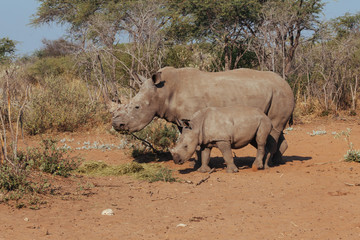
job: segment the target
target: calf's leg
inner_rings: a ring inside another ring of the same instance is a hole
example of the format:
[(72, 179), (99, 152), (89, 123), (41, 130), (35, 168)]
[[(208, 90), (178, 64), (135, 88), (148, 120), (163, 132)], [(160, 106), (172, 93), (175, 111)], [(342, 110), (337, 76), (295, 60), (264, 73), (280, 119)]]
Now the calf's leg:
[(224, 141), (218, 141), (220, 142), (216, 142), (216, 145), (222, 153), (227, 167), (226, 171), (229, 173), (238, 172), (238, 169), (234, 163), (231, 146), (230, 142)]
[(195, 169), (199, 168), (201, 165), (202, 159), (201, 161), (202, 152), (199, 147), (197, 147), (195, 152), (195, 156), (194, 161), (192, 161), (190, 162), (190, 166), (194, 168)]
[(212, 169), (209, 167), (209, 163), (210, 159), (211, 148), (202, 148), (201, 155), (201, 163), (202, 163), (200, 168), (197, 170), (200, 172), (204, 172), (202, 173), (208, 172)]

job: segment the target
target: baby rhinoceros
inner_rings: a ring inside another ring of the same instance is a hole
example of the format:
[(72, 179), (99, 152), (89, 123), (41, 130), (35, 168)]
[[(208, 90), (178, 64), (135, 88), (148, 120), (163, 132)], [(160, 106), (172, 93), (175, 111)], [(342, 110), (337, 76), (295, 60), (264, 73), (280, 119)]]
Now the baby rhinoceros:
[[(250, 143), (257, 146), (257, 156), (252, 166), (254, 170), (264, 167), (263, 160), (265, 153), (265, 148), (267, 144), (267, 139), (272, 129), (271, 120), (261, 111), (255, 108), (240, 106), (234, 107), (211, 107), (203, 109), (195, 113), (190, 121), (183, 120), (186, 126), (183, 130), (182, 134), (175, 147), (170, 151), (176, 164), (181, 164), (190, 159), (199, 145), (201, 149), (201, 154), (202, 164), (198, 171), (203, 172), (207, 172), (211, 170), (209, 164), (211, 148), (216, 147), (222, 152), (227, 168), (227, 172), (237, 172), (238, 170), (234, 163), (231, 149), (238, 149), (243, 147)], [(269, 153), (266, 158), (265, 163), (265, 168), (268, 168)], [(272, 141), (268, 141), (268, 144), (272, 144)], [(274, 147), (270, 146), (271, 150)]]

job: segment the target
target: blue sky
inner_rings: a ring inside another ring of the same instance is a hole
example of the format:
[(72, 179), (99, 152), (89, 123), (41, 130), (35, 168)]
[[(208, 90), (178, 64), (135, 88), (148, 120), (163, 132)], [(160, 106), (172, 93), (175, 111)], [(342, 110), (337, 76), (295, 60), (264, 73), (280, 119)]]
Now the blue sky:
[[(36, 28), (29, 26), (31, 15), (35, 14), (39, 4), (37, 0), (0, 0), (0, 38), (7, 37), (18, 42), (17, 47), (17, 54), (23, 55), (25, 54), (29, 54), (42, 47), (42, 39), (47, 38), (45, 39), (53, 40), (57, 39), (65, 35), (65, 28), (57, 25), (46, 25)], [(356, 13), (360, 11), (360, 0), (324, 0), (327, 4), (324, 9), (324, 19), (328, 20), (335, 17), (343, 15), (347, 12)]]

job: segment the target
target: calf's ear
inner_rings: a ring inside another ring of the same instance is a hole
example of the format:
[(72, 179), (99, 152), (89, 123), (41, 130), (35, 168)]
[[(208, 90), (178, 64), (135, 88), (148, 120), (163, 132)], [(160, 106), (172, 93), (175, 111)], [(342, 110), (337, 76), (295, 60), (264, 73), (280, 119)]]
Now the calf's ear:
[(181, 120), (184, 126), (190, 129), (192, 129), (190, 122), (191, 121), (187, 119), (183, 119)]

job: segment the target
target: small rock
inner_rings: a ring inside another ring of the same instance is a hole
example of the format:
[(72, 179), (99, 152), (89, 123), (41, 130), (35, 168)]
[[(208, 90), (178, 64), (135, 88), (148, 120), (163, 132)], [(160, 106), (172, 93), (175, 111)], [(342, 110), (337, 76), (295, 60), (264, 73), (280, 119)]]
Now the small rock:
[(101, 214), (104, 215), (114, 215), (114, 213), (112, 209), (106, 209), (104, 210), (103, 210)]
[(29, 220), (30, 219), (26, 217), (25, 216), (24, 221), (28, 222)]
[(186, 227), (188, 225), (181, 223), (176, 226), (177, 227)]

